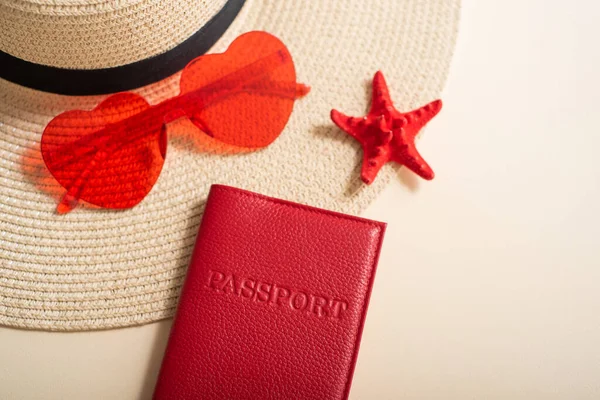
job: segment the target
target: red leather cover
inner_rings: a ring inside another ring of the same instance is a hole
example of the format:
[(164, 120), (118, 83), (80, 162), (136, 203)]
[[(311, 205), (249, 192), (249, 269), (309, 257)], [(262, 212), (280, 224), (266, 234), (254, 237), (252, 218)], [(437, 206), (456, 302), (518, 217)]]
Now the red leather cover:
[(222, 185), (212, 185), (154, 395), (155, 400), (177, 399), (294, 399), (347, 399), (349, 391), (378, 257), (386, 224), (285, 201)]

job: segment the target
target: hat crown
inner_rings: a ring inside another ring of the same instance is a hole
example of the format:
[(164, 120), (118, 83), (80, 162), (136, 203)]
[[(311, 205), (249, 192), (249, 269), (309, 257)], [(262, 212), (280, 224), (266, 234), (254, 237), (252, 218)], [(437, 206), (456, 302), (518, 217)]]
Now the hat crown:
[(54, 0), (50, 2), (46, 0), (0, 0), (0, 5), (4, 5), (8, 7), (35, 14), (64, 15), (77, 15), (96, 14), (102, 12), (108, 12), (115, 11), (133, 5), (143, 0)]
[(129, 64), (161, 54), (177, 46), (203, 27), (227, 4), (227, 0), (56, 0), (49, 2), (42, 0), (0, 0), (0, 50), (14, 57), (40, 65), (70, 69), (96, 69), (109, 68)]

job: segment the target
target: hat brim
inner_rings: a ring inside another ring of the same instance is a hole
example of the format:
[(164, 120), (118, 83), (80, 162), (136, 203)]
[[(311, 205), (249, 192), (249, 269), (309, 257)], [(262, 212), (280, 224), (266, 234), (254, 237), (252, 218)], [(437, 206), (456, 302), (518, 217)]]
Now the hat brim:
[[(357, 142), (336, 127), (328, 117), (333, 107), (349, 115), (363, 116), (369, 107), (372, 74), (382, 69), (398, 110), (412, 109), (439, 97), (447, 76), (458, 27), (460, 0), (389, 0), (373, 2), (316, 0), (306, 4), (291, 0), (248, 0), (240, 15), (210, 52), (222, 52), (239, 34), (252, 30), (264, 30), (278, 36), (288, 47), (294, 59), (299, 82), (308, 83), (313, 89), (307, 97), (298, 101), (283, 133), (272, 145), (255, 153), (228, 156), (202, 152), (194, 145), (188, 121), (171, 124), (169, 150), (161, 176), (150, 194), (137, 207), (121, 211), (104, 210), (84, 205), (66, 216), (54, 213), (60, 190), (43, 164), (39, 148), (41, 133), (51, 118), (68, 109), (92, 109), (104, 96), (72, 97), (42, 93), (0, 80), (0, 277), (0, 324), (23, 328), (53, 330), (87, 330), (130, 326), (172, 317), (210, 185), (220, 183), (341, 212), (357, 214), (383, 189), (398, 166), (386, 165), (370, 187), (360, 181), (361, 150)], [(178, 75), (136, 91), (154, 103), (178, 93)]]

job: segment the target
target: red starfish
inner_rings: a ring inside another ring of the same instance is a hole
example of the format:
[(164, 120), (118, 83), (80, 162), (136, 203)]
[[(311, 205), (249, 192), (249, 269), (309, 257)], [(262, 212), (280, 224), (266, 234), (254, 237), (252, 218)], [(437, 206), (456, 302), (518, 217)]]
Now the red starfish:
[(405, 113), (398, 112), (393, 105), (386, 82), (382, 73), (378, 71), (374, 76), (372, 102), (368, 115), (362, 118), (349, 117), (336, 110), (331, 110), (331, 118), (336, 125), (361, 143), (363, 150), (363, 161), (361, 177), (366, 184), (372, 183), (382, 166), (390, 161), (394, 161), (405, 166), (423, 178), (429, 180), (433, 179), (435, 173), (417, 151), (414, 142), (416, 136), (422, 127), (428, 122), (441, 110), (442, 104), (441, 100), (434, 101), (416, 110)]

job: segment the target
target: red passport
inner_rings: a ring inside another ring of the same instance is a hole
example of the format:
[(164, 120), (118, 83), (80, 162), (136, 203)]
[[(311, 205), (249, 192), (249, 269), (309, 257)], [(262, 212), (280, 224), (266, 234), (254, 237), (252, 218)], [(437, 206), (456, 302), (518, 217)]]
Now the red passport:
[(315, 400), (344, 399), (348, 396), (378, 258), (386, 224), (277, 199), (222, 185), (212, 185), (154, 394), (155, 400), (214, 399), (256, 399)]

